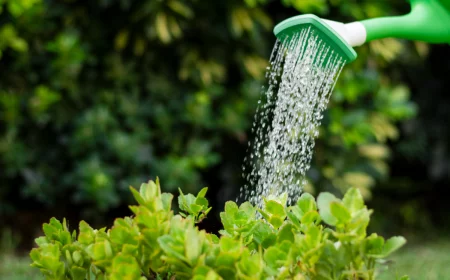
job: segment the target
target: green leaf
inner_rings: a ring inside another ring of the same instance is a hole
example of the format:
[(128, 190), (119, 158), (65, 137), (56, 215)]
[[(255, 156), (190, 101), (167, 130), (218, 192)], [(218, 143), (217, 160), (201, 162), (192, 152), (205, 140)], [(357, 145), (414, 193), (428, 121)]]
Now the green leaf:
[(338, 220), (338, 223), (343, 224), (344, 224), (348, 223), (351, 219), (351, 215), (350, 213), (345, 206), (341, 202), (337, 201), (333, 201), (330, 205), (330, 211), (333, 216)]
[(355, 188), (352, 188), (348, 190), (344, 196), (343, 201), (343, 203), (345, 206), (350, 212), (352, 214), (364, 208), (364, 201), (362, 196), (359, 190)]
[(189, 213), (195, 217), (202, 211), (203, 207), (200, 205), (193, 203), (189, 205), (188, 213)]
[(138, 253), (139, 253), (138, 249), (138, 245), (126, 244), (124, 244), (122, 248), (122, 253), (136, 257), (137, 257)]
[(289, 241), (293, 243), (294, 243), (295, 240), (294, 235), (293, 228), (292, 224), (285, 224), (280, 230), (278, 234), (277, 241), (277, 243), (280, 243), (284, 241)]
[(266, 237), (261, 244), (263, 248), (268, 248), (275, 245), (275, 244), (277, 240), (277, 235), (274, 233), (272, 233)]
[(276, 247), (269, 247), (264, 253), (264, 261), (265, 259), (267, 265), (273, 268), (277, 268), (282, 266), (286, 260), (287, 258), (287, 253), (282, 251)]
[(156, 14), (155, 21), (155, 26), (157, 34), (162, 43), (169, 43), (171, 40), (171, 36), (169, 31), (167, 19), (167, 15), (162, 12), (160, 12)]
[(302, 217), (301, 222), (302, 224), (306, 224), (307, 225), (313, 223), (318, 223), (316, 222), (320, 221), (320, 216), (318, 212), (314, 210), (308, 212)]
[(317, 208), (316, 203), (314, 198), (311, 194), (307, 193), (303, 193), (299, 199), (298, 198), (297, 204), (303, 213), (304, 214), (310, 211), (317, 210)]
[(258, 244), (262, 244), (262, 243), (268, 236), (274, 232), (273, 228), (271, 227), (266, 223), (265, 223), (259, 222), (261, 223), (257, 223), (252, 229), (251, 233), (253, 236), (253, 240), (257, 242)]
[(371, 255), (380, 255), (383, 249), (384, 245), (384, 238), (381, 237), (374, 233), (365, 239), (365, 250), (366, 254)]
[(256, 210), (249, 202), (245, 202), (239, 206), (239, 211), (243, 213), (246, 218), (253, 218), (256, 212)]
[(400, 236), (394, 236), (396, 237), (392, 237), (386, 241), (384, 246), (382, 256), (383, 254), (383, 258), (388, 256), (400, 248), (405, 244), (406, 244), (406, 240), (404, 237)]
[(331, 203), (332, 202), (339, 201), (333, 194), (326, 192), (319, 194), (317, 201), (318, 206), (320, 215), (323, 221), (329, 225), (335, 226), (338, 221), (337, 218), (333, 215), (332, 214), (330, 209)]
[(86, 278), (87, 270), (84, 268), (76, 266), (72, 266), (70, 270), (70, 274), (72, 278), (70, 279), (75, 280), (85, 280)]
[(276, 229), (277, 229), (283, 224), (284, 220), (284, 218), (281, 218), (277, 216), (273, 216), (269, 218), (269, 223)]
[(379, 247), (381, 242), (380, 240), (375, 240), (373, 236), (372, 234), (372, 236), (367, 239), (374, 239), (366, 243), (366, 250), (370, 250), (368, 253), (368, 255), (374, 258), (381, 259), (388, 257), (391, 254), (400, 248), (406, 243), (406, 239), (403, 237), (399, 236), (393, 237), (386, 241), (381, 251)]
[[(287, 212), (287, 215), (290, 221), (298, 228), (300, 227), (300, 222), (296, 215), (293, 212)], [(290, 210), (292, 211), (292, 209)]]
[(240, 262), (237, 265), (239, 271), (238, 272), (250, 277), (244, 277), (247, 279), (259, 279), (259, 277), (258, 277), (261, 272), (262, 268), (262, 264), (261, 259), (259, 254), (255, 254), (251, 255), (248, 249), (244, 249), (242, 253)]
[(165, 235), (158, 238), (158, 242), (163, 251), (169, 256), (175, 257), (176, 258), (180, 260), (187, 261), (183, 253), (184, 249), (184, 248), (175, 247), (175, 244), (172, 238), (168, 235)]
[(116, 35), (114, 44), (116, 49), (119, 50), (123, 50), (126, 46), (128, 42), (129, 36), (129, 31), (127, 30), (122, 30)]
[(140, 205), (146, 205), (145, 201), (144, 199), (138, 191), (132, 187), (130, 187), (130, 189), (135, 199), (138, 203)]
[(40, 247), (44, 246), (49, 243), (48, 239), (46, 237), (42, 236), (40, 237), (39, 237), (35, 239), (35, 243)]
[(221, 237), (219, 242), (220, 250), (224, 252), (238, 252), (241, 248), (242, 244), (238, 241), (233, 239), (233, 238), (225, 236)]
[(202, 237), (204, 238), (204, 236), (199, 236), (201, 235), (193, 228), (191, 228), (186, 231), (185, 252), (186, 258), (192, 266), (195, 266), (197, 262), (201, 252), (201, 247), (204, 241), (205, 240), (201, 240)]
[(265, 209), (269, 214), (274, 215), (278, 217), (283, 217), (286, 215), (284, 206), (277, 202), (273, 200), (270, 200), (265, 202)]
[(227, 215), (234, 216), (234, 215), (239, 209), (239, 208), (236, 203), (232, 201), (229, 201), (225, 203), (225, 212)]
[(136, 245), (138, 244), (137, 237), (137, 233), (134, 233), (132, 229), (124, 220), (125, 219), (116, 219), (114, 223), (114, 227), (112, 228), (110, 232), (110, 236), (111, 242), (118, 244), (132, 244)]
[(113, 256), (113, 252), (110, 243), (106, 240), (99, 242), (90, 245), (86, 248), (86, 252), (91, 256), (91, 258), (97, 261), (105, 260), (109, 259)]
[(169, 0), (168, 2), (168, 6), (175, 12), (181, 15), (186, 18), (191, 18), (195, 15), (194, 14), (191, 8), (190, 9), (187, 5), (180, 1), (174, 0)]
[(202, 209), (208, 207), (208, 200), (206, 198), (202, 197), (197, 197), (195, 201), (195, 205), (196, 203), (197, 205), (202, 206)]
[(163, 205), (163, 209), (166, 211), (170, 211), (171, 209), (172, 202), (173, 198), (173, 195), (169, 193), (162, 193), (161, 198), (162, 203)]
[(134, 257), (130, 255), (122, 254), (120, 253), (113, 259), (111, 267), (111, 275), (109, 279), (113, 280), (134, 279), (138, 280), (141, 276), (141, 271), (138, 263)]
[(159, 198), (161, 194), (161, 192), (159, 182), (159, 178), (156, 179), (156, 184), (155, 182), (151, 180), (147, 183), (145, 184), (141, 184), (141, 186), (139, 192), (142, 198), (147, 202), (151, 201), (158, 197)]
[(310, 248), (314, 248), (318, 246), (320, 243), (320, 242), (322, 235), (321, 229), (318, 227), (313, 225), (309, 227), (308, 227), (305, 233), (305, 241), (308, 245)]
[(43, 230), (45, 234), (48, 239), (52, 240), (58, 237), (56, 237), (59, 232), (59, 231), (63, 230), (62, 223), (61, 225), (60, 221), (55, 218), (51, 218), (50, 222), (45, 224), (43, 224)]
[(73, 251), (72, 258), (73, 260), (76, 265), (82, 266), (84, 261), (81, 253), (79, 252), (81, 251), (75, 251), (74, 253)]
[(197, 198), (204, 198), (207, 192), (208, 189), (209, 188), (205, 187), (201, 189), (197, 195)]
[[(178, 202), (180, 209), (181, 210), (187, 213), (192, 214), (196, 214), (199, 212), (193, 212), (191, 208), (193, 204), (195, 204), (195, 200), (196, 200), (195, 196), (191, 194), (184, 195), (180, 188), (179, 190), (180, 194), (180, 195), (178, 198)], [(194, 207), (195, 208), (197, 206), (194, 206)]]

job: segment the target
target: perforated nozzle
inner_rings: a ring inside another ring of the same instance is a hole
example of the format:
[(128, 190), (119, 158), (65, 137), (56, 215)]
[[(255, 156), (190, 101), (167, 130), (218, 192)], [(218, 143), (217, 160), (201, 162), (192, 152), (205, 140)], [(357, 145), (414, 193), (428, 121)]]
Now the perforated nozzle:
[(357, 55), (353, 48), (332, 28), (323, 20), (316, 16), (311, 14), (301, 15), (289, 18), (275, 26), (274, 31), (275, 36), (281, 41), (291, 38), (295, 34), (300, 32), (306, 28), (310, 28), (321, 40), (327, 44), (336, 52), (340, 54), (347, 63), (354, 61), (356, 59)]

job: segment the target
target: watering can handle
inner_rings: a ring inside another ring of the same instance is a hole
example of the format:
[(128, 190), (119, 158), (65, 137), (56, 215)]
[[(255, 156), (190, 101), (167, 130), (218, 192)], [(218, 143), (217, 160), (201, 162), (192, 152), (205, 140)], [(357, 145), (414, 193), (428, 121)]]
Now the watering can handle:
[(408, 0), (411, 4), (412, 8), (409, 14), (402, 16), (377, 18), (360, 21), (366, 29), (367, 35), (366, 41), (369, 41), (384, 38), (391, 37), (422, 41), (433, 43), (450, 43), (450, 0)]

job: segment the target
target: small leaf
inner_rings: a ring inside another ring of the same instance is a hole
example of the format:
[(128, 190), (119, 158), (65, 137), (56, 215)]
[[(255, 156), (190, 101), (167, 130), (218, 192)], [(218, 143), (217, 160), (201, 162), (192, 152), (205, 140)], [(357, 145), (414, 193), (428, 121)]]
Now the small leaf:
[(293, 243), (294, 243), (295, 240), (293, 230), (292, 224), (285, 224), (280, 230), (278, 234), (277, 243), (281, 243), (283, 241), (289, 241)]
[(365, 239), (365, 250), (368, 255), (380, 255), (383, 249), (384, 245), (384, 241), (383, 237), (378, 236), (378, 235), (374, 233)]
[(273, 200), (270, 200), (265, 202), (265, 209), (269, 214), (274, 215), (279, 217), (283, 217), (286, 215), (284, 206), (277, 202)]
[(135, 258), (133, 256), (124, 254), (119, 254), (113, 258), (111, 269), (111, 276), (108, 278), (112, 280), (135, 279), (140, 279), (141, 273), (139, 265)]
[(79, 265), (79, 266), (83, 265), (83, 259), (81, 253), (79, 251), (75, 251), (74, 253), (73, 251), (72, 258), (75, 264)]
[(158, 242), (163, 251), (169, 256), (172, 256), (180, 260), (187, 261), (185, 257), (180, 251), (175, 249), (173, 245), (173, 243), (174, 243), (172, 239), (169, 235), (165, 235), (158, 238)]
[(331, 202), (335, 201), (339, 201), (333, 194), (326, 192), (319, 194), (317, 201), (318, 206), (320, 215), (323, 221), (329, 225), (335, 226), (338, 221), (331, 213), (330, 206)]
[(318, 212), (316, 211), (309, 211), (302, 217), (301, 222), (302, 224), (306, 224), (306, 225), (311, 223), (315, 223), (319, 221), (320, 221), (320, 216)]
[(115, 48), (118, 50), (123, 50), (126, 46), (128, 42), (129, 34), (128, 30), (122, 30), (116, 35), (115, 42)]
[(206, 208), (208, 205), (208, 200), (206, 198), (202, 197), (197, 197), (195, 201), (195, 205), (196, 203), (197, 205), (202, 206)]
[(202, 236), (198, 233), (197, 234), (196, 229), (192, 228), (191, 228), (187, 230), (186, 234), (185, 249), (185, 253), (186, 257), (190, 264), (194, 267), (196, 264), (198, 260), (199, 256), (201, 252), (201, 247), (203, 243), (204, 240), (201, 240)]
[(252, 229), (251, 233), (253, 236), (253, 240), (257, 242), (258, 244), (262, 244), (262, 243), (269, 235), (273, 233), (273, 230), (271, 226), (266, 223), (257, 223)]
[(242, 278), (246, 279), (260, 279), (260, 277), (258, 277), (260, 273), (262, 268), (261, 259), (259, 254), (255, 254), (251, 255), (248, 249), (247, 249), (242, 252), (240, 263), (239, 261), (237, 264), (238, 271), (238, 274), (242, 274), (248, 276)]
[(87, 270), (84, 268), (76, 266), (72, 266), (70, 270), (71, 279), (74, 280), (82, 280), (86, 279)]
[(130, 186), (130, 189), (135, 199), (138, 203), (140, 205), (144, 205), (146, 204), (144, 199), (141, 195), (137, 190)]
[(40, 247), (44, 246), (49, 243), (48, 239), (44, 236), (40, 236), (42, 237), (39, 237), (35, 239), (35, 243)]
[(227, 201), (229, 202), (226, 202), (225, 207), (225, 211), (227, 215), (231, 215), (234, 216), (234, 215), (239, 209), (236, 203), (231, 201)]
[(275, 247), (269, 247), (264, 253), (264, 260), (266, 261), (267, 265), (273, 268), (277, 268), (282, 266), (283, 262), (287, 259), (287, 254), (279, 249)]
[(262, 247), (264, 248), (268, 248), (275, 245), (277, 237), (276, 234), (272, 233), (270, 235), (266, 237), (262, 243)]
[(168, 3), (168, 5), (173, 11), (186, 18), (192, 18), (194, 14), (191, 8), (190, 8), (182, 2), (175, 0), (170, 0)]
[(205, 188), (201, 189), (197, 195), (197, 198), (201, 198), (205, 197), (206, 194), (208, 189), (206, 186)]
[(277, 216), (272, 216), (271, 218), (270, 216), (269, 223), (276, 229), (278, 229), (283, 223), (284, 221), (285, 220)]
[(225, 237), (220, 238), (219, 244), (221, 252), (236, 252), (240, 250), (241, 244), (239, 241), (235, 240), (232, 238), (224, 236)]
[(404, 237), (400, 236), (394, 236), (396, 237), (392, 237), (385, 242), (385, 245), (383, 249), (383, 258), (388, 256), (392, 253), (400, 248), (405, 244), (406, 244), (406, 240)]
[(156, 15), (155, 25), (157, 33), (159, 38), (162, 42), (167, 44), (168, 43), (171, 41), (171, 36), (169, 32), (166, 13), (160, 12)]
[(169, 211), (171, 210), (172, 201), (173, 199), (173, 195), (169, 193), (162, 193), (161, 197), (162, 205), (163, 203), (163, 208), (164, 210)]
[(298, 228), (300, 227), (300, 222), (296, 215), (292, 212), (288, 212), (287, 215), (290, 221)]
[(316, 203), (314, 198), (311, 194), (307, 193), (303, 193), (297, 202), (297, 204), (300, 208), (302, 210), (303, 214), (313, 210), (317, 210), (317, 208)]
[(350, 213), (345, 206), (341, 202), (337, 201), (333, 201), (332, 203), (331, 201), (330, 208), (331, 214), (340, 222), (338, 223), (344, 224), (348, 223), (351, 219), (351, 217)]
[(314, 248), (319, 245), (321, 237), (322, 237), (322, 233), (320, 228), (316, 226), (311, 226), (306, 230), (305, 235), (305, 240), (310, 247), (313, 248)]
[(355, 188), (352, 188), (348, 190), (344, 196), (343, 201), (343, 203), (345, 206), (350, 212), (352, 214), (364, 208), (364, 201), (362, 196), (359, 190)]

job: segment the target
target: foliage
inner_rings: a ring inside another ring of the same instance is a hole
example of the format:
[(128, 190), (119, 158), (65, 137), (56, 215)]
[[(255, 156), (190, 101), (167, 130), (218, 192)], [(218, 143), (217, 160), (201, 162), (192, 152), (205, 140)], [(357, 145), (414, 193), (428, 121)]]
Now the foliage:
[[(40, 270), (48, 279), (203, 279), (375, 279), (377, 262), (387, 257), (406, 242), (403, 237), (393, 237), (387, 240), (375, 234), (367, 236), (366, 229), (369, 223), (371, 211), (365, 206), (360, 192), (354, 188), (350, 189), (341, 201), (330, 193), (321, 193), (316, 202), (310, 194), (304, 194), (294, 206), (286, 207), (286, 196), (265, 198), (265, 208), (259, 210), (246, 201), (239, 206), (232, 202), (227, 202), (221, 216), (223, 227), (220, 237), (198, 229), (195, 224), (200, 222), (199, 212), (208, 206), (204, 198), (206, 187), (197, 196), (181, 194), (179, 200), (183, 215), (175, 215), (171, 209), (173, 194), (162, 193), (158, 181), (141, 185), (140, 191), (130, 188), (139, 205), (130, 207), (135, 216), (116, 219), (112, 228), (92, 229), (84, 220), (80, 223), (78, 233), (69, 231), (66, 220), (61, 222), (54, 218), (42, 226), (45, 236), (35, 239), (39, 247), (29, 253), (33, 261), (32, 265)], [(263, 216), (258, 218), (257, 211)]]
[[(99, 217), (96, 213), (105, 212), (124, 203), (123, 199), (128, 197), (127, 186), (143, 181), (156, 174), (167, 178), (165, 191), (174, 191), (181, 185), (192, 192), (208, 178), (222, 178), (224, 186), (239, 185), (239, 168), (243, 158), (249, 130), (274, 38), (271, 32), (274, 23), (296, 13), (314, 12), (331, 19), (346, 21), (390, 14), (402, 9), (381, 1), (303, 1), (229, 0), (207, 5), (198, 0), (142, 1), (122, 1), (116, 0), (88, 1), (2, 0), (0, 4), (0, 47), (2, 68), (0, 78), (0, 190), (1, 212), (14, 211), (17, 200), (27, 198), (57, 210), (68, 197), (73, 206), (82, 206), (85, 217)], [(386, 74), (390, 63), (401, 54), (412, 55), (415, 47), (393, 39), (358, 48), (359, 59), (344, 70), (334, 93), (321, 133), (310, 178), (315, 185), (325, 189), (333, 185), (344, 191), (348, 185), (357, 185), (367, 197), (376, 179), (384, 178), (388, 172), (387, 162), (390, 152), (385, 142), (399, 135), (395, 123), (412, 115), (416, 108), (409, 102), (409, 89)], [(240, 150), (242, 156), (230, 156)]]

